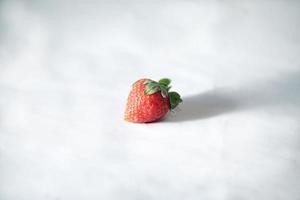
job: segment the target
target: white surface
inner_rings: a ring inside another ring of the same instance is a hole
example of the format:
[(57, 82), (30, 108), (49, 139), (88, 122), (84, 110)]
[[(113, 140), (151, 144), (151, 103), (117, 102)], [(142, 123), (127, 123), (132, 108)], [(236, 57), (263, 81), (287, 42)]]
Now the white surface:
[[(0, 200), (114, 200), (151, 199), (194, 200), (283, 199), (293, 200), (300, 199), (300, 55), (300, 1), (294, 1), (98, 1), (56, 1), (1, 1), (0, 7)], [(171, 77), (174, 88), (183, 95), (184, 102), (175, 113), (171, 113), (164, 122), (149, 124), (132, 124), (122, 121), (126, 97), (132, 83), (142, 77), (154, 78)]]

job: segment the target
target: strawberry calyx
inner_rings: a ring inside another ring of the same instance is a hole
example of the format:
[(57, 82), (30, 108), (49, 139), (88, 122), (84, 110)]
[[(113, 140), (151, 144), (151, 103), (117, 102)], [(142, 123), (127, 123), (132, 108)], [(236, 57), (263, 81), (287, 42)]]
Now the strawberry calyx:
[(145, 80), (144, 83), (146, 85), (145, 90), (144, 89), (145, 94), (149, 95), (153, 94), (157, 92), (160, 92), (163, 98), (169, 98), (170, 106), (171, 110), (172, 110), (179, 105), (178, 104), (182, 102), (181, 96), (176, 92), (172, 91), (173, 92), (169, 92), (171, 85), (170, 87), (171, 80), (167, 78), (162, 78), (164, 79), (161, 79), (157, 82), (149, 79)]

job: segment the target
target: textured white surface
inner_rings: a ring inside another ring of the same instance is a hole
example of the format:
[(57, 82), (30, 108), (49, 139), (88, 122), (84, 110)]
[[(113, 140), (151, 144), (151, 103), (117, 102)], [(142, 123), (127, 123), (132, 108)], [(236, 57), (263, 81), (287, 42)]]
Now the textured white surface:
[[(300, 38), (300, 1), (110, 1), (28, 1), (11, 1), (0, 1), (0, 200), (130, 200), (134, 199), (213, 200), (263, 199), (268, 200), (300, 200), (300, 194)], [(184, 102), (175, 113), (171, 113), (164, 122), (149, 124), (132, 124), (122, 121), (125, 102), (132, 82), (142, 77), (154, 78), (171, 77), (174, 88), (183, 95)]]

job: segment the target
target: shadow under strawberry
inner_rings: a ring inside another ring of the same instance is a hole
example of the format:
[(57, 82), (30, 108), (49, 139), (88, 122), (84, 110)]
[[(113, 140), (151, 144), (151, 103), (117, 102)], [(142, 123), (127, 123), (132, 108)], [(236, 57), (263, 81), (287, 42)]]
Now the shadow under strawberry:
[(165, 120), (170, 122), (189, 121), (203, 119), (212, 117), (220, 115), (226, 113), (230, 112), (238, 108), (239, 104), (240, 103), (231, 98), (226, 94), (221, 91), (208, 91), (210, 92), (203, 93), (196, 95), (185, 97), (183, 98), (183, 102), (178, 109), (171, 112)]
[(279, 74), (272, 79), (253, 83), (235, 89), (229, 88), (221, 88), (191, 96), (183, 97), (183, 103), (176, 109), (166, 117), (164, 121), (169, 122), (176, 122), (200, 120), (218, 116), (228, 113), (250, 109), (273, 109), (273, 113), (281, 114), (286, 113), (290, 115), (296, 115), (300, 117), (300, 70), (292, 73)]

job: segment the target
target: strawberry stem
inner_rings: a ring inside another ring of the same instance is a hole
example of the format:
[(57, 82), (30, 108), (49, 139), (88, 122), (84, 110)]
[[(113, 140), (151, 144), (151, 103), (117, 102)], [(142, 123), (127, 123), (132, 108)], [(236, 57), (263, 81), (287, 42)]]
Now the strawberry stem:
[(160, 91), (163, 98), (169, 98), (170, 106), (171, 110), (172, 110), (178, 106), (182, 101), (181, 97), (180, 96), (177, 92), (171, 91), (173, 92), (169, 92), (171, 85), (170, 87), (171, 80), (167, 78), (162, 78), (164, 79), (161, 79), (157, 82), (149, 79), (145, 80), (144, 84), (146, 85), (145, 90), (144, 89), (145, 94), (150, 95)]

